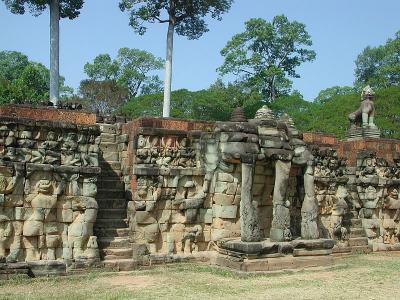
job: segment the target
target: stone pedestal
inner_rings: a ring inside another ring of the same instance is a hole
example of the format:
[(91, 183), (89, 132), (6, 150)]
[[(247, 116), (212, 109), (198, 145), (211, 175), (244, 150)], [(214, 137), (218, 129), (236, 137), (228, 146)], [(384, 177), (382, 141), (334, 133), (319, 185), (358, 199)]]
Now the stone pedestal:
[(243, 242), (238, 239), (233, 240), (222, 240), (218, 242), (218, 254), (215, 259), (211, 259), (211, 263), (245, 272), (254, 272), (263, 271), (263, 272), (312, 267), (323, 266), (329, 265), (334, 263), (334, 258), (331, 254), (335, 243), (332, 239), (302, 240), (296, 240), (289, 242), (273, 242), (268, 239), (258, 242)]
[(219, 251), (221, 254), (225, 254), (229, 256), (244, 258), (253, 258), (278, 257), (286, 255), (301, 256), (311, 256), (330, 255), (335, 244), (335, 241), (331, 239), (300, 240), (294, 240), (290, 242), (275, 242), (267, 239), (257, 242), (244, 242), (235, 238), (234, 240), (222, 240), (218, 242)]
[(353, 140), (365, 138), (380, 138), (381, 134), (380, 130), (376, 127), (369, 127), (371, 126), (363, 127), (353, 126), (349, 128), (349, 129), (346, 136), (347, 140)]
[(22, 276), (27, 278), (30, 277), (30, 272), (28, 264), (24, 262), (20, 262), (18, 263), (0, 263), (0, 280), (7, 279), (11, 279), (14, 277), (20, 277)]

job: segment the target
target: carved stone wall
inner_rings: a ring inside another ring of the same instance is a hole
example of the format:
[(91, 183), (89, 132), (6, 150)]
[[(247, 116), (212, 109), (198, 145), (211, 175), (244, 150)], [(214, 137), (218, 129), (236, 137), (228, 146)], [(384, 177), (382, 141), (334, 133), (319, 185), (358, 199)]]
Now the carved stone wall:
[(0, 116), (0, 259), (9, 262), (19, 261), (91, 259), (98, 259), (97, 240), (93, 233), (93, 227), (97, 214), (97, 204), (95, 198), (97, 191), (97, 176), (101, 170), (98, 166), (99, 136), (98, 126), (78, 125), (70, 123), (38, 120), (41, 110), (35, 110), (36, 120)]
[[(274, 206), (273, 201), (274, 187), (276, 183), (276, 161), (281, 160), (291, 162), (294, 157), (295, 163), (289, 169), (284, 190), (279, 192), (288, 208), (288, 231), (295, 236), (301, 236), (301, 220), (302, 196), (304, 198), (303, 167), (311, 154), (305, 154), (306, 148), (295, 128), (281, 123), (282, 128), (278, 128), (278, 122), (262, 123), (256, 121), (238, 127), (235, 123), (210, 123), (175, 120), (139, 119), (124, 125), (123, 132), (127, 137), (120, 144), (122, 163), (125, 167), (124, 180), (128, 197), (128, 219), (132, 241), (136, 244), (146, 245), (151, 253), (176, 254), (187, 254), (212, 248), (221, 239), (242, 237), (241, 218), (242, 185), (244, 180), (242, 161), (247, 159), (246, 155), (254, 158), (254, 163), (251, 167), (252, 176), (244, 188), (251, 188), (251, 205), (254, 210), (254, 217), (257, 223), (259, 238), (269, 238), (271, 230)], [(250, 194), (244, 190), (244, 195)]]
[[(351, 141), (351, 147), (331, 136), (323, 136), (316, 134), (307, 134), (303, 142), (302, 136), (288, 120), (278, 121), (251, 121), (247, 123), (209, 123), (178, 120), (138, 119), (124, 125), (119, 147), (128, 201), (128, 216), (132, 242), (136, 244), (145, 245), (151, 253), (178, 254), (212, 249), (218, 241), (228, 238), (239, 238), (243, 234), (242, 215), (251, 216), (248, 222), (257, 224), (256, 232), (250, 232), (259, 238), (271, 238), (271, 229), (276, 226), (289, 234), (290, 238), (319, 236), (336, 240), (336, 252), (367, 251), (367, 236), (370, 246), (376, 249), (388, 249), (396, 246), (381, 246), (397, 244), (398, 209), (393, 199), (398, 199), (397, 180), (383, 178), (384, 171), (380, 171), (381, 178), (371, 187), (365, 185), (358, 167), (353, 167), (353, 154), (347, 156), (346, 150), (351, 148), (359, 154), (363, 141)], [(241, 210), (244, 162), (251, 165), (251, 191), (246, 190), (245, 194), (251, 193), (250, 212)], [(378, 206), (371, 216), (371, 209), (365, 207), (360, 198), (371, 197), (379, 194)], [(281, 162), (277, 171), (277, 161), (290, 162), (288, 177), (284, 180), (275, 178), (284, 168)], [(384, 157), (392, 158), (384, 167), (394, 171), (395, 152), (380, 150), (385, 152)], [(282, 200), (283, 206), (274, 206), (274, 197)], [(273, 226), (274, 207), (280, 217)], [(280, 184), (286, 188), (281, 196), (276, 187)], [(303, 234), (311, 229), (317, 228), (317, 232), (312, 235)], [(386, 144), (397, 145), (395, 141), (385, 141), (382, 149), (386, 149)], [(394, 151), (397, 146), (389, 146)]]

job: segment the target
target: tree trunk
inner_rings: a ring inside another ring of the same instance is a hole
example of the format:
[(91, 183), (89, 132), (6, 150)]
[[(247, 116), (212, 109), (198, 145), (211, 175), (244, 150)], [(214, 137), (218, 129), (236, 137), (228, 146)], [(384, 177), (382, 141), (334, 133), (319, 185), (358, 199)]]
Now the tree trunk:
[(50, 5), (50, 101), (54, 104), (52, 105), (57, 105), (59, 98), (59, 0), (51, 0)]
[(171, 21), (169, 23), (167, 37), (167, 46), (166, 57), (165, 68), (164, 91), (163, 113), (163, 117), (170, 117), (170, 105), (171, 93), (172, 73), (172, 69), (173, 47), (174, 27), (174, 23), (175, 22)]
[(271, 82), (270, 85), (270, 103), (271, 103), (275, 100), (276, 96), (275, 85), (275, 77), (273, 77)]

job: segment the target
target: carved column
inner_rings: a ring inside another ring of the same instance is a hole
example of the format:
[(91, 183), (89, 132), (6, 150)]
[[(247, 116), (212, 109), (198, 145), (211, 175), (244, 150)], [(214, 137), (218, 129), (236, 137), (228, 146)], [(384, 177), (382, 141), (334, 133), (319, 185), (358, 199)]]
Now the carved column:
[(290, 205), (290, 202), (286, 200), (286, 195), (288, 187), (291, 165), (291, 161), (285, 161), (277, 160), (275, 166), (275, 183), (273, 197), (273, 217), (272, 224), (270, 232), (270, 237), (271, 241), (283, 241), (291, 239), (290, 224), (290, 213), (289, 209)]
[(304, 239), (318, 239), (319, 237), (318, 224), (317, 226), (318, 216), (318, 204), (315, 196), (314, 175), (314, 170), (311, 162), (309, 162), (304, 175), (304, 179), (305, 197), (302, 205), (301, 212), (302, 219), (301, 226), (301, 237)]
[(241, 239), (242, 242), (256, 242), (261, 241), (262, 237), (261, 228), (260, 230), (259, 221), (256, 208), (253, 205), (253, 180), (255, 164), (255, 158), (252, 154), (247, 156), (242, 156), (242, 175), (241, 198), (240, 205)]

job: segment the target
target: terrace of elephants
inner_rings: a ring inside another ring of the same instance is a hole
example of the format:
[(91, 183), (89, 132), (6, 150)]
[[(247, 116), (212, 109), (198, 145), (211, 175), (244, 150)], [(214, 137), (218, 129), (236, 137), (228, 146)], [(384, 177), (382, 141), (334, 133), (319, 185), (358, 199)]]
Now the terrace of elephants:
[(141, 265), (196, 259), (245, 271), (268, 271), (331, 264), (338, 255), (376, 251), (400, 250), (400, 140), (381, 139), (379, 130), (373, 122), (374, 108), (363, 111), (363, 105), (374, 98), (372, 92), (365, 88), (359, 117), (357, 112), (349, 116), (351, 123), (347, 140), (338, 141), (335, 137), (318, 133), (301, 133), (288, 115), (277, 116), (266, 106), (262, 107), (252, 119), (248, 120), (240, 107), (234, 111), (230, 122), (208, 122), (155, 118), (143, 118), (127, 121), (123, 118), (104, 118), (88, 113), (47, 108), (32, 108), (21, 106), (0, 107), (0, 269), (2, 273), (30, 268), (40, 274), (94, 266), (106, 266), (121, 270), (131, 269)]

